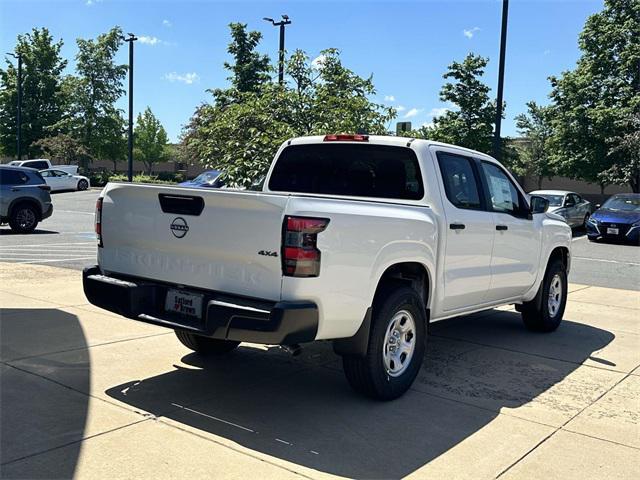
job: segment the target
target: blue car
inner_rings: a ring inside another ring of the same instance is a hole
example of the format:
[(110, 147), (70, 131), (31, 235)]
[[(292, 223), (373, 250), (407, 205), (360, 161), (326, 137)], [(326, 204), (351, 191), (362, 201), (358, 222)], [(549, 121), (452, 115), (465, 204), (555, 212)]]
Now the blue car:
[(597, 210), (590, 217), (586, 224), (587, 235), (589, 240), (594, 241), (600, 239), (608, 240), (627, 241), (636, 244), (640, 244), (640, 194), (616, 194), (611, 197)]
[(180, 183), (179, 186), (189, 187), (194, 188), (219, 188), (225, 185), (221, 174), (223, 172), (216, 170), (210, 170), (202, 173), (195, 178), (191, 180)]

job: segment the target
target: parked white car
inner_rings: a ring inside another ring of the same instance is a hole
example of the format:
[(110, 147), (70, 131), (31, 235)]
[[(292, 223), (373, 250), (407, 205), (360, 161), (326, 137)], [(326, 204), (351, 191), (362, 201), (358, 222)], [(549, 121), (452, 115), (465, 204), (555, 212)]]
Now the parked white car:
[(44, 179), (47, 185), (51, 186), (51, 191), (72, 190), (76, 190), (80, 191), (87, 190), (90, 186), (90, 182), (87, 177), (79, 175), (74, 175), (58, 169), (47, 169), (45, 170), (41, 170), (40, 173)]
[(379, 399), (394, 399), (408, 390), (422, 365), (431, 322), (514, 303), (528, 329), (545, 332), (556, 330), (562, 319), (567, 298), (567, 276), (570, 268), (571, 229), (560, 217), (547, 214), (548, 200), (538, 196), (528, 197), (511, 174), (494, 159), (480, 152), (431, 141), (387, 136), (331, 135), (290, 139), (280, 147), (260, 192), (120, 183), (108, 183), (97, 202), (96, 221), (98, 264), (83, 271), (84, 291), (90, 303), (132, 319), (174, 329), (181, 343), (200, 354), (225, 354), (244, 342), (282, 345), (296, 353), (303, 342), (332, 339), (335, 351), (342, 356), (346, 379), (357, 392)]
[(548, 212), (562, 216), (572, 228), (578, 228), (585, 227), (588, 220), (592, 212), (592, 208), (591, 203), (583, 198), (578, 194), (574, 192), (561, 190), (538, 190), (530, 192), (530, 195), (535, 195), (543, 197), (549, 201), (549, 205)]
[(14, 166), (19, 166), (27, 168), (32, 168), (40, 171), (47, 169), (54, 169), (61, 170), (74, 175), (78, 173), (78, 165), (52, 165), (48, 159), (30, 159), (28, 160), (20, 160), (12, 161), (7, 165)]

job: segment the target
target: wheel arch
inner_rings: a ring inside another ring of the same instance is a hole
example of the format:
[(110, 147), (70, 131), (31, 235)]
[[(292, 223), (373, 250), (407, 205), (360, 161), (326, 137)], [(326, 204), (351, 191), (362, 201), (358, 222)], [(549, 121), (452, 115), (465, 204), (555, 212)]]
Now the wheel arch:
[(432, 276), (429, 268), (422, 263), (414, 261), (401, 261), (388, 266), (378, 279), (375, 290), (360, 327), (353, 337), (334, 340), (333, 345), (334, 350), (337, 354), (345, 356), (363, 356), (367, 355), (373, 309), (378, 298), (394, 285), (408, 285), (419, 294), (424, 304), (427, 323), (427, 329), (430, 319), (430, 303), (432, 296)]
[(15, 208), (21, 204), (25, 204), (25, 203), (29, 204), (35, 208), (37, 215), (38, 222), (42, 220), (42, 211), (41, 206), (38, 201), (30, 197), (20, 197), (15, 199), (11, 202), (7, 211), (7, 216), (9, 219), (12, 215)]

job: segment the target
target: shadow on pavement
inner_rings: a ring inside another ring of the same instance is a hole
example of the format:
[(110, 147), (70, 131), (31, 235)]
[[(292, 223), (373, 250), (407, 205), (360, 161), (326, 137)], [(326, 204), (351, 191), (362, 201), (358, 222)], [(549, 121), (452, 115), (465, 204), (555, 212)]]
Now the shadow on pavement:
[[(528, 403), (565, 378), (595, 351), (607, 345), (615, 337), (610, 332), (567, 320), (554, 334), (538, 335), (524, 331), (519, 314), (497, 311), (489, 317), (467, 316), (435, 324), (423, 368), (412, 390), (396, 401), (383, 403), (362, 398), (351, 391), (343, 377), (339, 362), (326, 343), (311, 345), (300, 362), (283, 357), (274, 347), (256, 354), (256, 349), (244, 346), (225, 358), (202, 358), (192, 353), (182, 359), (190, 368), (179, 367), (172, 372), (141, 380), (137, 379), (108, 389), (106, 393), (112, 398), (157, 415), (199, 434), (214, 434), (221, 443), (241, 445), (256, 452), (326, 473), (359, 478), (399, 478), (417, 470), (490, 423), (503, 407), (518, 407)], [(159, 402), (162, 392), (170, 392), (176, 383), (201, 394), (192, 404), (179, 404), (170, 393)], [(269, 374), (265, 376), (265, 364), (270, 364)], [(536, 355), (524, 355), (515, 349)]]
[[(64, 462), (48, 466), (47, 471), (40, 473), (46, 478), (72, 478), (81, 448), (80, 440), (83, 436), (87, 417), (89, 397), (37, 376), (2, 363), (0, 383), (0, 441), (1, 461), (3, 465), (25, 457), (67, 444), (71, 444), (67, 449), (68, 454)], [(53, 352), (80, 348), (82, 370), (78, 373), (80, 381), (88, 390), (90, 381), (90, 363), (86, 339), (76, 315), (55, 309), (0, 309), (0, 352), (2, 361), (10, 364), (12, 360)], [(14, 473), (11, 478), (33, 478), (33, 473), (25, 473), (23, 477)], [(3, 469), (0, 465), (0, 477), (4, 478)]]
[(29, 233), (17, 233), (9, 228), (0, 228), (0, 235), (14, 235), (16, 236), (21, 235), (27, 237), (30, 235), (50, 235), (52, 234), (57, 235), (60, 233), (52, 230), (43, 230), (37, 227), (33, 232)]

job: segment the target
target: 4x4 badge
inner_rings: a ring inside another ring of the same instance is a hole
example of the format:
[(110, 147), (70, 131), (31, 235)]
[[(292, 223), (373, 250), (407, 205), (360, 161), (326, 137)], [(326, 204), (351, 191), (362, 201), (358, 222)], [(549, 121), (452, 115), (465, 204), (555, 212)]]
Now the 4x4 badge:
[(268, 251), (262, 250), (258, 252), (258, 254), (263, 256), (278, 257), (278, 253), (274, 251)]

